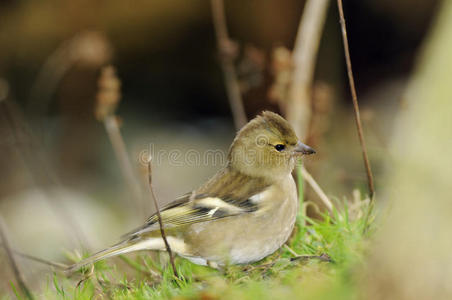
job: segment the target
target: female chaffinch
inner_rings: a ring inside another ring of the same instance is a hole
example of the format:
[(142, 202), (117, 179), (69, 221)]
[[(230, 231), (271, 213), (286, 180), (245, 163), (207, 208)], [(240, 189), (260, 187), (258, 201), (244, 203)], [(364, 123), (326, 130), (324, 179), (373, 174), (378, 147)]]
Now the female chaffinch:
[[(174, 252), (197, 264), (206, 265), (245, 264), (257, 261), (273, 253), (283, 245), (290, 235), (293, 228), (298, 210), (298, 201), (295, 183), (291, 174), (297, 156), (316, 153), (313, 149), (299, 141), (289, 123), (276, 113), (265, 111), (245, 125), (237, 134), (230, 148), (226, 166), (199, 188), (182, 196), (161, 209), (161, 216), (168, 242)], [(109, 248), (101, 251), (71, 266), (69, 270), (74, 271), (85, 265), (114, 256), (140, 250), (165, 250), (165, 244), (160, 234), (158, 219), (154, 213), (141, 227), (124, 236), (124, 240)]]

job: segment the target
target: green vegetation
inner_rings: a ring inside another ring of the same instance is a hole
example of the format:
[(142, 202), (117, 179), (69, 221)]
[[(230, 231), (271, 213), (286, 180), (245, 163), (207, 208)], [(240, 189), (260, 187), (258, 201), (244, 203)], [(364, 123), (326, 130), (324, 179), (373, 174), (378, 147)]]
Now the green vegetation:
[(332, 216), (324, 215), (318, 220), (299, 216), (296, 229), (289, 243), (291, 249), (301, 255), (317, 255), (326, 254), (333, 260), (329, 262), (314, 258), (290, 261), (294, 256), (286, 246), (268, 258), (249, 266), (231, 266), (221, 271), (193, 264), (183, 258), (177, 258), (176, 263), (181, 279), (175, 279), (169, 266), (165, 267), (166, 252), (156, 255), (141, 254), (132, 258), (123, 258), (129, 266), (123, 268), (121, 264), (115, 264), (117, 260), (96, 263), (95, 267), (69, 278), (56, 274), (50, 276), (44, 292), (37, 298), (56, 299), (172, 299), (333, 299), (357, 299), (359, 283), (355, 273), (362, 267), (363, 257), (366, 252), (367, 240), (372, 230), (366, 222), (368, 208), (367, 201), (355, 201), (353, 205), (349, 201), (340, 212), (335, 210)]

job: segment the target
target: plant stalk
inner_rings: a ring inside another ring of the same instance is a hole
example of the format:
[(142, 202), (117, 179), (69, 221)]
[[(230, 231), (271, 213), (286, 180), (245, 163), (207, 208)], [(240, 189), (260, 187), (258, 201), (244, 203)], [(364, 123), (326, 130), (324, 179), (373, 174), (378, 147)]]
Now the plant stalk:
[(373, 200), (374, 195), (375, 191), (373, 177), (369, 160), (362, 127), (359, 108), (353, 73), (348, 41), (345, 19), (343, 9), (342, 0), (337, 0), (340, 21), (341, 27), (344, 50), (345, 60), (346, 64), (349, 83), (353, 103), (355, 119), (364, 162), (364, 165), (366, 170), (370, 199)]

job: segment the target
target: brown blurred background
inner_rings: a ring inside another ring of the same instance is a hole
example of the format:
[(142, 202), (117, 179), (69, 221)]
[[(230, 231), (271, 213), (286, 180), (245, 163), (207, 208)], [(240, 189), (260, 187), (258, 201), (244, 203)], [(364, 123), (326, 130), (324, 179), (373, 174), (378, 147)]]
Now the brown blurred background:
[[(122, 99), (117, 110), (122, 122), (122, 130), (130, 156), (140, 179), (144, 174), (138, 158), (152, 144), (155, 151), (177, 149), (183, 154), (192, 149), (202, 152), (211, 149), (226, 150), (235, 133), (219, 64), (209, 2), (173, 0), (159, 1), (64, 1), (50, 0), (36, 1), (2, 0), (0, 5), (0, 211), (6, 219), (14, 246), (39, 255), (58, 257), (64, 249), (71, 249), (74, 245), (59, 226), (58, 209), (52, 209), (52, 202), (64, 203), (90, 239), (92, 247), (102, 247), (144, 219), (131, 208), (131, 195), (125, 184), (103, 125), (94, 118), (94, 109), (98, 77), (102, 66), (111, 63), (116, 67), (121, 83)], [(378, 189), (383, 162), (392, 159), (386, 152), (394, 118), (403, 107), (401, 96), (414, 65), (417, 53), (436, 11), (437, 1), (354, 0), (344, 2), (352, 59), (367, 141)], [(347, 85), (336, 5), (332, 3), (328, 12), (315, 73), (313, 118), (308, 136), (302, 138), (319, 152), (317, 156), (307, 159), (306, 164), (325, 191), (334, 198), (349, 197), (353, 188), (365, 189), (366, 183)], [(249, 119), (264, 109), (278, 110), (278, 105), (268, 94), (273, 81), (272, 54), (277, 47), (292, 49), (305, 1), (285, 0), (246, 1), (230, 0), (225, 3), (230, 36), (240, 47), (236, 61), (247, 115)], [(200, 184), (218, 169), (219, 165), (176, 166), (165, 159), (154, 165), (154, 183), (160, 202), (165, 203)]]

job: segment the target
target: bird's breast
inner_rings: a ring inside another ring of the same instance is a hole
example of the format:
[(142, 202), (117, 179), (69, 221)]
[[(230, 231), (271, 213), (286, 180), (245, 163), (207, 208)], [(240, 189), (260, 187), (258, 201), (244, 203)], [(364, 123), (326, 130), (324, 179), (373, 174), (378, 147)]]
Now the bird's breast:
[(295, 184), (291, 175), (280, 182), (271, 186), (261, 193), (254, 196), (250, 199), (259, 206), (258, 210), (238, 216), (228, 217), (214, 221), (194, 224), (190, 226), (186, 236), (186, 241), (190, 248), (193, 256), (223, 264), (228, 262), (234, 264), (250, 263), (261, 259), (271, 254), (281, 247), (288, 238), (292, 232), (298, 210), (298, 202)]

